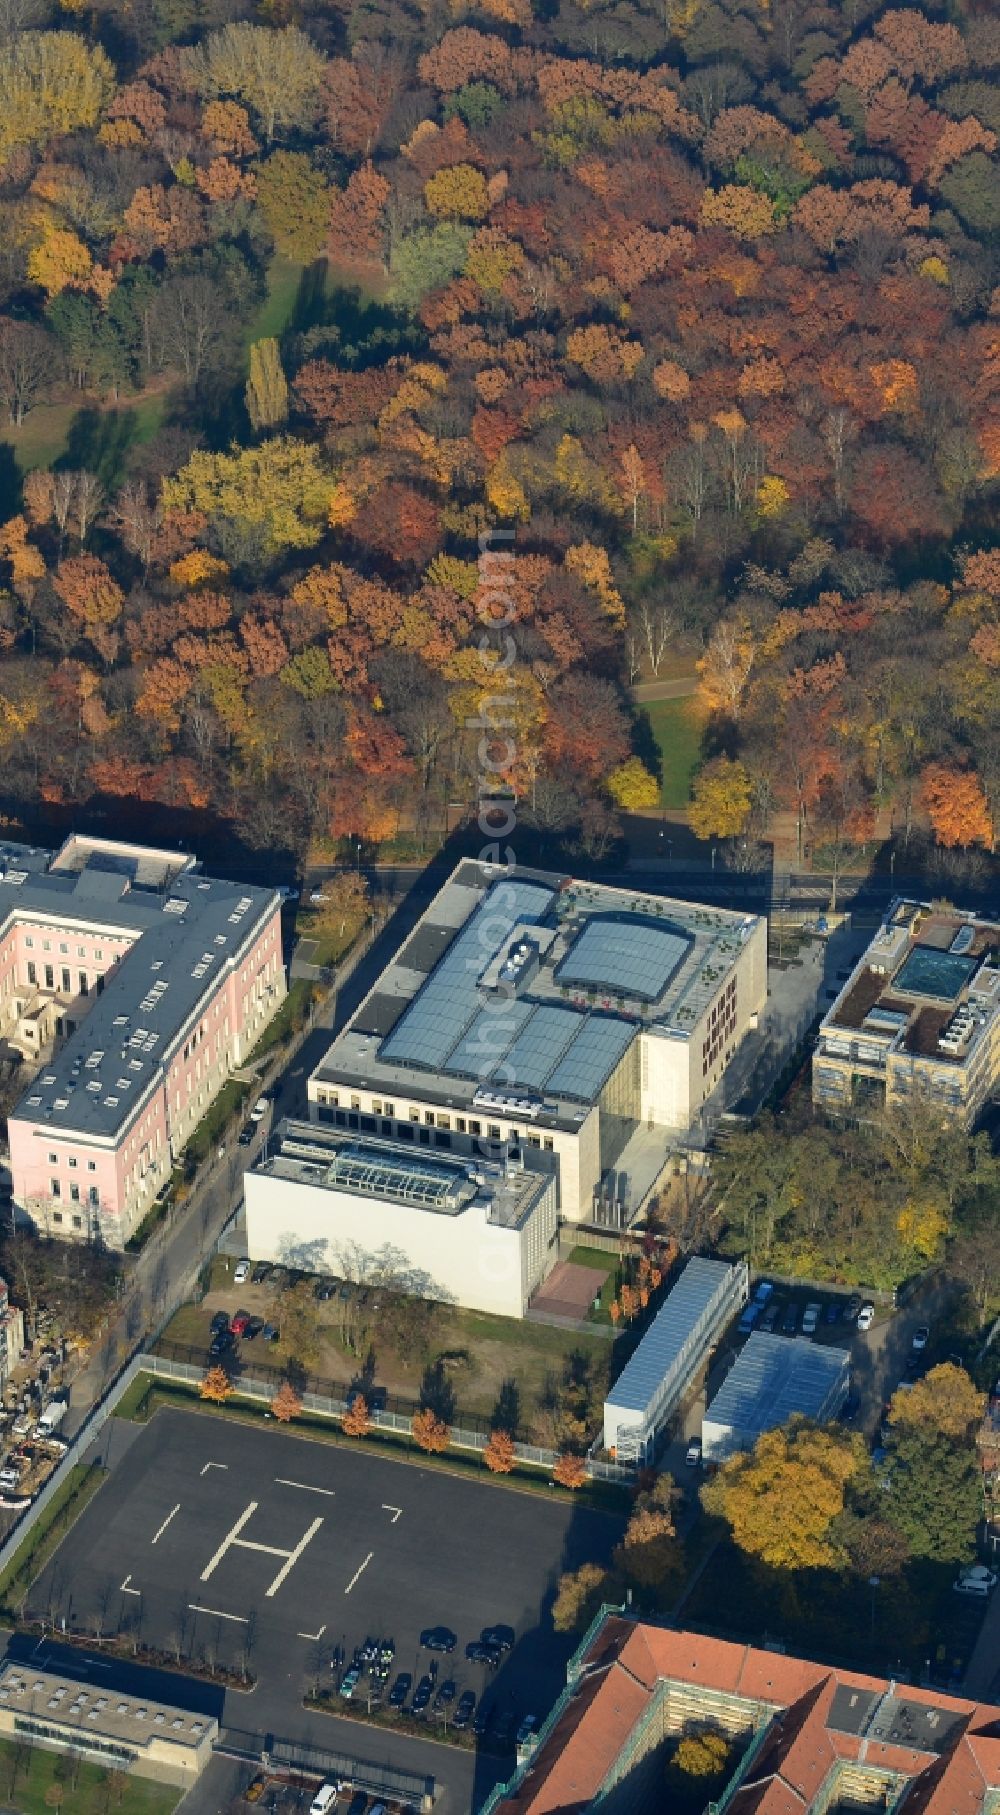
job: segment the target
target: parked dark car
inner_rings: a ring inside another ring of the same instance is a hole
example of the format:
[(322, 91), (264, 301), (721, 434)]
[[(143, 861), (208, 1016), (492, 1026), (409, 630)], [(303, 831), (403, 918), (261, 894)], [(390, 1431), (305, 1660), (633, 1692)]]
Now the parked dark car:
[(473, 1734), (478, 1738), (482, 1738), (488, 1731), (492, 1722), (494, 1710), (492, 1703), (480, 1702), (471, 1723)]
[(468, 1642), (465, 1649), (465, 1656), (468, 1661), (485, 1664), (490, 1669), (496, 1668), (501, 1660), (501, 1654), (497, 1648), (487, 1644), (480, 1640)]
[(251, 1277), (251, 1284), (258, 1285), (264, 1283), (269, 1277), (271, 1270), (269, 1263), (257, 1263), (253, 1269)]
[(825, 1308), (824, 1316), (825, 1322), (831, 1325), (835, 1324), (840, 1320), (841, 1314), (841, 1309), (838, 1301), (836, 1299), (828, 1301)]
[(253, 1126), (248, 1124), (240, 1130), (237, 1140), (237, 1144), (242, 1147), (246, 1147), (252, 1144), (254, 1138), (255, 1130)]
[(444, 1626), (440, 1625), (422, 1631), (420, 1635), (420, 1643), (421, 1647), (435, 1652), (450, 1653), (455, 1650), (457, 1643), (457, 1637), (451, 1630)]
[(401, 1672), (397, 1676), (388, 1696), (388, 1704), (393, 1707), (402, 1708), (407, 1700), (412, 1683), (412, 1675), (408, 1672)]
[(799, 1325), (800, 1307), (793, 1299), (787, 1306), (782, 1322), (782, 1328), (783, 1332), (790, 1335), (795, 1333)]
[(859, 1395), (851, 1393), (845, 1400), (840, 1410), (839, 1417), (844, 1424), (853, 1424), (859, 1414), (861, 1402)]
[(498, 1624), (484, 1628), (480, 1635), (482, 1643), (504, 1654), (512, 1650), (515, 1643), (515, 1631), (510, 1625)]
[(216, 1336), (220, 1331), (228, 1331), (230, 1327), (230, 1322), (228, 1314), (224, 1311), (218, 1311), (213, 1315), (210, 1326), (212, 1337)]
[(846, 1323), (855, 1323), (862, 1306), (863, 1300), (860, 1294), (855, 1293), (850, 1295), (843, 1308), (843, 1318)]
[(220, 1330), (212, 1341), (209, 1350), (209, 1356), (213, 1359), (218, 1359), (231, 1351), (235, 1345), (235, 1340), (231, 1330)]
[(280, 1338), (280, 1329), (276, 1325), (269, 1323), (265, 1323), (262, 1332), (263, 1340), (268, 1343), (272, 1343), (277, 1342)]
[(411, 1702), (411, 1713), (419, 1715), (426, 1709), (433, 1693), (433, 1682), (430, 1676), (424, 1675), (419, 1681)]
[(253, 1341), (262, 1331), (264, 1327), (264, 1320), (257, 1316), (251, 1316), (243, 1333), (243, 1339), (246, 1341)]
[(447, 1708), (455, 1701), (457, 1694), (457, 1685), (454, 1680), (449, 1678), (444, 1681), (438, 1689), (435, 1698), (435, 1708)]
[(453, 1728), (459, 1731), (463, 1730), (469, 1725), (476, 1703), (476, 1697), (473, 1691), (467, 1689), (459, 1700), (452, 1721)]

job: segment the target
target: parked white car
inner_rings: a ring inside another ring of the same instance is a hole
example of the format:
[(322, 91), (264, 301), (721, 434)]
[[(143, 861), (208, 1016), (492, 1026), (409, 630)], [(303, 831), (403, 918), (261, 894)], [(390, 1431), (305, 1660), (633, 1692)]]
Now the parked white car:
[(866, 1332), (872, 1327), (875, 1315), (875, 1307), (871, 1302), (863, 1304), (857, 1318), (857, 1327), (859, 1331)]
[(235, 1269), (233, 1279), (235, 1285), (242, 1285), (247, 1281), (250, 1275), (251, 1265), (249, 1259), (244, 1258), (239, 1260)]
[(987, 1597), (997, 1584), (997, 1575), (982, 1564), (965, 1569), (953, 1585), (954, 1591), (961, 1594), (983, 1598)]
[(309, 1815), (326, 1815), (332, 1808), (342, 1787), (339, 1781), (328, 1780), (322, 1784), (310, 1806)]
[(265, 1096), (261, 1096), (256, 1101), (250, 1113), (250, 1121), (253, 1123), (258, 1123), (263, 1119), (267, 1112), (268, 1108), (268, 1098)]
[(822, 1313), (822, 1305), (817, 1302), (809, 1302), (806, 1307), (803, 1315), (802, 1328), (802, 1336), (814, 1336)]

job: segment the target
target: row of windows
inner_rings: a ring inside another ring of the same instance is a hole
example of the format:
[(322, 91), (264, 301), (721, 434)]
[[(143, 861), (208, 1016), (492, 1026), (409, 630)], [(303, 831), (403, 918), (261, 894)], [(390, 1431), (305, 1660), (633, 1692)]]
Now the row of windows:
[[(424, 1127), (457, 1132), (480, 1138), (485, 1131), (479, 1119), (428, 1110), (423, 1110)], [(396, 1107), (392, 1102), (373, 1099), (371, 1106), (372, 1115), (395, 1119)], [(339, 1107), (340, 1097), (337, 1091), (325, 1091), (321, 1089), (317, 1091), (317, 1101), (322, 1106)], [(528, 1144), (550, 1151), (554, 1150), (553, 1137), (545, 1137), (544, 1141), (536, 1134), (527, 1131), (524, 1136)], [(488, 1123), (485, 1129), (486, 1138), (497, 1142), (504, 1138), (500, 1124)], [(420, 1124), (422, 1111), (412, 1105), (408, 1111), (408, 1123)], [(395, 1134), (403, 1138), (412, 1138), (406, 1123), (399, 1123), (395, 1129)], [(355, 1094), (350, 1096), (350, 1110), (356, 1113), (361, 1111), (361, 1097)], [(365, 1126), (366, 1119), (362, 1114), (361, 1127)], [(383, 1131), (391, 1132), (387, 1124)]]
[[(100, 1198), (98, 1186), (92, 1186), (88, 1188), (87, 1201), (90, 1205), (95, 1207), (99, 1206)], [(50, 1179), (51, 1196), (57, 1200), (62, 1196), (61, 1181), (57, 1176)], [(81, 1186), (74, 1181), (69, 1185), (69, 1194), (71, 1202), (81, 1202)]]
[[(83, 959), (88, 959), (87, 947), (78, 946), (76, 950), (76, 957)], [(103, 949), (95, 948), (93, 955), (93, 962), (103, 962)], [(34, 949), (34, 938), (30, 935), (25, 935), (24, 944), (27, 949)], [(51, 940), (46, 939), (41, 942), (41, 948), (44, 953), (52, 950)], [(69, 945), (63, 941), (58, 947), (60, 954), (69, 955)]]
[[(61, 967), (61, 992), (69, 995), (73, 990), (71, 972), (68, 967)], [(56, 989), (54, 968), (47, 964), (43, 967), (44, 987), (49, 990)], [(81, 970), (78, 974), (78, 984), (77, 993), (82, 996), (89, 995), (90, 987), (87, 973)], [(38, 981), (37, 965), (32, 961), (27, 961), (27, 979), (30, 986), (37, 986)], [(104, 984), (103, 977), (98, 976), (95, 981), (97, 993), (102, 993)]]

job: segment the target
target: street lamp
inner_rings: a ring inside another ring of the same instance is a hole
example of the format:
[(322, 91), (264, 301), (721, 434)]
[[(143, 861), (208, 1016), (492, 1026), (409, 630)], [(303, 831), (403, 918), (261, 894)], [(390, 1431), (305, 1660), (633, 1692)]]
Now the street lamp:
[(713, 846), (711, 850), (711, 868), (714, 875), (717, 852), (717, 848)]

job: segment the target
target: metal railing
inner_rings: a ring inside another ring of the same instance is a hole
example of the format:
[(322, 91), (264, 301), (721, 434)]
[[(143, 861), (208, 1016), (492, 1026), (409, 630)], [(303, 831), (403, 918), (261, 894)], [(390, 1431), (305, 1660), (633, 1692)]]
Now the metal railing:
[(343, 1780), (375, 1797), (390, 1797), (418, 1808), (429, 1809), (435, 1796), (436, 1782), (433, 1776), (412, 1772), (388, 1763), (356, 1758), (348, 1753), (318, 1745), (306, 1740), (281, 1737), (263, 1731), (223, 1727), (213, 1748), (220, 1752), (260, 1763), (265, 1768), (296, 1770)]
[[(141, 1357), (142, 1369), (153, 1377), (196, 1386), (204, 1378), (206, 1365), (200, 1350), (189, 1350), (198, 1360), (183, 1359), (162, 1349), (188, 1349), (188, 1345), (164, 1344), (155, 1352)], [(312, 1386), (305, 1385), (300, 1394), (303, 1410), (324, 1417), (340, 1420), (354, 1395), (347, 1384), (313, 1380)], [(232, 1378), (236, 1396), (269, 1403), (286, 1375), (282, 1370), (261, 1364)], [(420, 1409), (417, 1401), (397, 1401), (369, 1409), (368, 1417), (374, 1430), (410, 1437), (414, 1412)], [(636, 1470), (628, 1464), (588, 1457), (584, 1462), (587, 1478), (625, 1486), (633, 1485)], [(481, 1428), (473, 1429), (459, 1424), (450, 1428), (449, 1448), (482, 1454), (492, 1435), (486, 1421), (479, 1421)], [(553, 1449), (515, 1441), (514, 1452), (517, 1462), (543, 1470), (552, 1470), (560, 1455)]]

